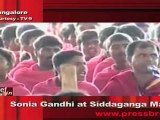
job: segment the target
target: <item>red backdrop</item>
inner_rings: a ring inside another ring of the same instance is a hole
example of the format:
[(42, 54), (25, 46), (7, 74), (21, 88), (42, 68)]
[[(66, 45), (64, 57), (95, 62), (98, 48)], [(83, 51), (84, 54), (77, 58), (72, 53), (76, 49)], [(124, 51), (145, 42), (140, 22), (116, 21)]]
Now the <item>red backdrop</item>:
[(81, 21), (92, 22), (90, 21), (103, 22), (111, 22), (130, 21), (128, 22), (135, 21), (159, 21), (160, 17), (159, 15), (160, 13), (160, 9), (156, 8), (160, 8), (160, 1), (158, 0), (131, 0), (44, 0), (44, 21), (51, 22), (55, 21), (60, 22), (64, 22)]

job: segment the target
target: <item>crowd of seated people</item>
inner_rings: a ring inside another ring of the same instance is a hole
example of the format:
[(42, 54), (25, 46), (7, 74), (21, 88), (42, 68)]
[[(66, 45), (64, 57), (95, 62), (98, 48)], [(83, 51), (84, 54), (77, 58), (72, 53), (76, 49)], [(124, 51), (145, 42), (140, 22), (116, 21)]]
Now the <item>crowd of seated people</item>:
[(153, 96), (160, 94), (160, 66), (159, 62), (160, 48), (160, 23), (90, 23), (80, 23), (46, 23), (46, 26), (42, 28), (40, 24), (38, 25), (31, 23), (27, 24), (23, 23), (19, 24), (14, 23), (1, 25), (0, 32), (0, 87), (13, 87), (13, 96), (82, 96)]

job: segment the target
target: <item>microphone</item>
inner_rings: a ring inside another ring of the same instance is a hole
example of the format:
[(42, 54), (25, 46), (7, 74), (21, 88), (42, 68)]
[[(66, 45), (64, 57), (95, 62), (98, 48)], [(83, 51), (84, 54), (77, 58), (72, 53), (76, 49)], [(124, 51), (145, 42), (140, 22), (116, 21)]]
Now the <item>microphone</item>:
[(160, 78), (160, 69), (154, 65), (152, 65), (148, 66), (147, 70), (148, 68), (148, 73), (150, 73), (156, 78)]

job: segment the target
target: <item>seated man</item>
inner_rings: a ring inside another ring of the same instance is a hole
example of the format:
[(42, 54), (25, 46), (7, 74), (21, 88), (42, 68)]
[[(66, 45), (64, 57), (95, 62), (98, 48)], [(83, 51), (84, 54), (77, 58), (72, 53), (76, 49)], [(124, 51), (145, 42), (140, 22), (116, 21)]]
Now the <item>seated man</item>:
[(17, 81), (22, 83), (31, 91), (33, 86), (38, 83), (46, 80), (47, 79), (51, 78), (55, 75), (54, 74), (52, 63), (52, 58), (53, 54), (57, 52), (62, 48), (62, 44), (61, 43), (57, 37), (48, 35), (45, 35), (40, 37), (35, 41), (34, 41), (33, 45), (35, 54), (37, 58), (37, 62), (29, 67), (25, 67), (21, 69), (16, 70), (14, 73), (13, 78)]
[(19, 39), (20, 47), (20, 52), (24, 52), (24, 51), (28, 53), (30, 55), (30, 59), (36, 61), (36, 57), (34, 53), (33, 42), (39, 37), (45, 34), (46, 33), (42, 30), (38, 29), (30, 29), (32, 30), (28, 30), (22, 33)]
[(104, 69), (96, 75), (93, 81), (95, 85), (100, 89), (98, 90), (102, 90), (104, 86), (108, 83), (109, 79), (120, 72), (125, 70), (129, 68), (129, 66), (126, 59), (125, 50), (128, 44), (133, 41), (131, 37), (126, 34), (122, 33), (117, 33), (112, 35), (105, 41), (107, 41), (106, 46), (108, 46), (108, 53), (112, 58), (113, 59), (115, 64), (111, 65), (111, 66)]
[(19, 69), (21, 69), (25, 67), (29, 68), (32, 65), (36, 63), (37, 59), (37, 58), (34, 53), (33, 42), (39, 37), (45, 34), (42, 30), (36, 29), (30, 29), (32, 30), (28, 30), (22, 33), (19, 39), (20, 47), (20, 57), (21, 59), (21, 54), (24, 52), (26, 52), (26, 54), (29, 54), (30, 59), (26, 60), (23, 61), (19, 60), (20, 62), (9, 72), (9, 76), (12, 77), (14, 76), (14, 72)]
[[(53, 63), (58, 74), (58, 76), (54, 78), (49, 79), (34, 86), (32, 94), (34, 95), (38, 94), (41, 95), (46, 94), (55, 95), (61, 91), (64, 86), (64, 80), (62, 83), (62, 78), (65, 78), (69, 76), (70, 75), (63, 77), (64, 75), (62, 73), (62, 68), (60, 71), (60, 67), (64, 65), (64, 64), (68, 64), (72, 66), (75, 66), (76, 70), (75, 69), (75, 74), (72, 74), (71, 78), (72, 77), (76, 76), (76, 82), (78, 90), (85, 92), (87, 94), (94, 96), (99, 95), (99, 92), (97, 88), (92, 84), (88, 82), (84, 81), (84, 80), (86, 73), (86, 63), (82, 53), (78, 51), (74, 50), (70, 50), (66, 51), (62, 51), (56, 54), (53, 58)], [(68, 82), (70, 82), (70, 79), (67, 80), (68, 84), (73, 84)], [(65, 68), (69, 70), (72, 68)]]
[(16, 31), (17, 25), (7, 25), (7, 26), (3, 28), (1, 33), (3, 44), (5, 48), (15, 52), (19, 51), (19, 47), (16, 42), (15, 40), (16, 38)]
[(0, 87), (9, 87), (13, 88), (13, 95), (16, 96), (25, 96), (30, 95), (30, 94), (29, 90), (26, 89), (24, 85), (16, 81), (12, 80), (8, 78), (7, 74), (9, 71), (14, 65), (15, 60), (14, 55), (11, 51), (1, 48), (0, 49)]
[(92, 58), (87, 62), (88, 71), (86, 76), (86, 80), (89, 82), (93, 82), (93, 78), (94, 78), (93, 76), (96, 66), (100, 64), (102, 61), (104, 64), (104, 60), (106, 64), (101, 66), (104, 66), (102, 67), (110, 66), (113, 62), (113, 60), (109, 58), (110, 59), (106, 59), (110, 56), (106, 53), (107, 50), (103, 45), (105, 41), (110, 35), (114, 34), (114, 33), (116, 29), (116, 27), (114, 26), (110, 26), (112, 27), (107, 27), (103, 29), (99, 32), (99, 34), (98, 38), (100, 42), (99, 45), (100, 46), (102, 50), (100, 50), (104, 52), (100, 54), (99, 55)]
[[(127, 23), (129, 24), (125, 24), (121, 25), (118, 27), (117, 28), (115, 31), (115, 33), (124, 33), (130, 36), (133, 40), (133, 41), (141, 39), (145, 39), (145, 34), (139, 27), (134, 24)], [(102, 71), (106, 66), (108, 67), (107, 61), (104, 61), (102, 62), (97, 65), (93, 74), (93, 76), (94, 78), (97, 74), (98, 73)]]
[(4, 47), (5, 48), (14, 52), (16, 56), (16, 61), (15, 66), (19, 61), (19, 51), (20, 47), (19, 46), (16, 42), (15, 40), (16, 38), (16, 33), (17, 25), (8, 25), (2, 29), (1, 36)]
[(77, 39), (77, 43), (80, 51), (82, 51), (85, 57), (85, 60), (88, 61), (92, 58), (100, 54), (101, 53), (101, 49), (99, 45), (98, 34), (95, 30), (86, 30), (78, 34)]
[(60, 30), (60, 35), (63, 41), (63, 49), (65, 50), (72, 49), (72, 48), (77, 46), (76, 39), (75, 28), (74, 24), (68, 23), (70, 24), (63, 24)]
[(127, 58), (129, 62), (132, 67), (132, 70), (126, 71), (119, 74), (113, 77), (104, 88), (101, 92), (102, 95), (113, 96), (153, 96), (160, 95), (160, 80), (159, 73), (157, 70), (153, 70), (158, 66), (159, 58), (159, 53), (160, 51), (158, 46), (151, 41), (140, 41), (140, 40), (132, 43), (128, 46), (126, 52)]

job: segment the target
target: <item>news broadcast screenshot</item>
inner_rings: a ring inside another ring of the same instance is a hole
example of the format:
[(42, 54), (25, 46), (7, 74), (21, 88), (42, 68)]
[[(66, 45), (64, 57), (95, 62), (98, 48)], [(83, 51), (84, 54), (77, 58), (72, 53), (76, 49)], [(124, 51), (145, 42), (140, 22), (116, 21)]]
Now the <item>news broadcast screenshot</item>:
[[(153, 4), (148, 3), (144, 4), (138, 0), (134, 2), (121, 1), (116, 4), (112, 2), (106, 2), (102, 0), (98, 2), (94, 1), (89, 1), (70, 0), (67, 2), (63, 1), (39, 0), (32, 1), (24, 0), (13, 0), (12, 2), (8, 0), (2, 0), (0, 3), (0, 120), (81, 120), (85, 119), (92, 120), (144, 120), (142, 119), (157, 120), (160, 116), (160, 61), (160, 25), (159, 18), (160, 10), (155, 9), (160, 7), (160, 2), (157, 1)], [(133, 9), (137, 5), (139, 9)], [(150, 8), (148, 11), (146, 8)]]

